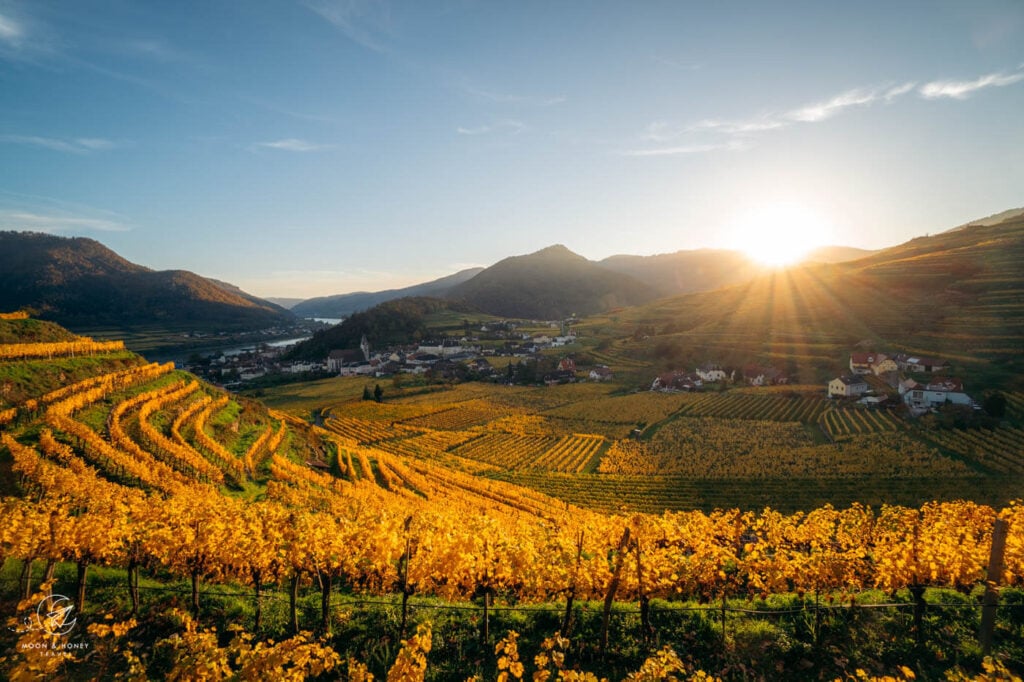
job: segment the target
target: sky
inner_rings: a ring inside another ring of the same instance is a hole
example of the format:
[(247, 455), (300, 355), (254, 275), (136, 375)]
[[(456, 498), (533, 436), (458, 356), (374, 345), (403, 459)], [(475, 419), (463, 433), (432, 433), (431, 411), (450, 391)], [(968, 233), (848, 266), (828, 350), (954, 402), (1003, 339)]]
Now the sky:
[(185, 269), (233, 283), (256, 295), (298, 298), (404, 286), (560, 243), (595, 261), (616, 253), (651, 254), (701, 248), (798, 249), (816, 242), (879, 249), (1024, 204), (1024, 2), (1009, 0), (898, 2), (640, 2), (417, 0), (92, 1), (0, 0), (0, 228), (94, 238), (130, 260), (154, 269)]

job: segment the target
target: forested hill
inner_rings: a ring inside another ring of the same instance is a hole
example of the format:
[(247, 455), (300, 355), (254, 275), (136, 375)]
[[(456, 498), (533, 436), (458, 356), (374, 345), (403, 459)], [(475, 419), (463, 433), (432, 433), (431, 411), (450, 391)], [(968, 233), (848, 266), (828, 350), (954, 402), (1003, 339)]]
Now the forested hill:
[(196, 329), (210, 327), (225, 331), (262, 328), (291, 323), (294, 317), (285, 309), (251, 295), (232, 285), (182, 270), (156, 271), (130, 262), (96, 241), (88, 238), (66, 238), (40, 233), (0, 231), (0, 309), (11, 310), (29, 308), (37, 311), (38, 316), (73, 328), (105, 326), (128, 327), (157, 324), (168, 329)]
[(426, 315), (448, 309), (461, 309), (458, 304), (438, 299), (421, 297), (416, 298), (404, 298), (385, 302), (366, 311), (355, 313), (338, 325), (316, 333), (312, 338), (295, 346), (288, 354), (289, 359), (312, 359), (321, 360), (335, 349), (357, 349), (364, 334), (377, 347), (414, 343), (430, 335), (426, 322)]

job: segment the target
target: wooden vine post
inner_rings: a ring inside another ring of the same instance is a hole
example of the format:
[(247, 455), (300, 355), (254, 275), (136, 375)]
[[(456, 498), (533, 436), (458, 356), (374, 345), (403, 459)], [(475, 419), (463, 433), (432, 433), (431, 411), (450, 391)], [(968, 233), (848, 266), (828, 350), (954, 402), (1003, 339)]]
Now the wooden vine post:
[(988, 655), (991, 651), (999, 593), (999, 586), (1002, 579), (1006, 541), (1009, 529), (1009, 524), (1005, 519), (997, 518), (993, 528), (992, 545), (987, 575), (979, 636), (983, 654)]
[(405, 519), (404, 528), (406, 537), (404, 551), (400, 561), (400, 576), (402, 595), (402, 609), (400, 629), (400, 640), (404, 640), (406, 635), (408, 608), (408, 599), (411, 593), (408, 580), (409, 565), (411, 552), (411, 539), (409, 535), (409, 531), (413, 517), (410, 515)]
[(617, 547), (615, 564), (605, 597), (603, 611), (600, 650), (601, 656), (605, 656), (608, 640), (608, 633), (611, 609), (619, 584), (627, 547), (630, 539), (630, 530), (628, 525), (624, 530)]
[(489, 545), (486, 539), (483, 546), (484, 554), (484, 571), (483, 580), (480, 585), (483, 593), (483, 614), (481, 636), (482, 642), (485, 646), (490, 640), (490, 636), (489, 625), (491, 589), (490, 566)]
[(637, 581), (637, 585), (641, 624), (640, 639), (645, 646), (650, 642), (653, 636), (653, 629), (650, 619), (650, 607), (649, 598), (644, 589), (640, 538), (639, 534), (634, 540), (636, 555)]
[(562, 637), (568, 637), (571, 631), (572, 625), (572, 610), (576, 593), (578, 576), (582, 560), (584, 536), (583, 530), (580, 530), (577, 542), (577, 554), (574, 573), (569, 587), (565, 613), (562, 624), (561, 633)]

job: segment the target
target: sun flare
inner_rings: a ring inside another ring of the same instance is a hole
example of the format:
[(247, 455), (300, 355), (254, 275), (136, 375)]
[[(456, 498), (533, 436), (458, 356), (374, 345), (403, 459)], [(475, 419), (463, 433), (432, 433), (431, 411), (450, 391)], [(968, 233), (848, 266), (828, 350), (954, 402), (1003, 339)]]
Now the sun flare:
[(740, 216), (733, 226), (733, 246), (757, 262), (774, 267), (785, 267), (800, 262), (812, 249), (825, 245), (830, 235), (830, 230), (822, 219), (805, 206), (795, 203), (775, 202), (753, 209)]

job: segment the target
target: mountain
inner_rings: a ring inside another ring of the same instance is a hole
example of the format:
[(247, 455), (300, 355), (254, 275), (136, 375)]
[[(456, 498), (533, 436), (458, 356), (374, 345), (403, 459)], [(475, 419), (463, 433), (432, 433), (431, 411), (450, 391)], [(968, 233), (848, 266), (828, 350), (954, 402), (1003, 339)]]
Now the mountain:
[(764, 272), (763, 268), (740, 252), (728, 250), (700, 249), (648, 256), (624, 255), (615, 255), (598, 262), (603, 267), (634, 278), (646, 284), (665, 296), (691, 292), (711, 290), (745, 281)]
[(3, 231), (0, 235), (0, 310), (35, 309), (40, 317), (72, 328), (106, 326), (130, 327), (157, 324), (165, 328), (183, 329), (212, 328), (226, 331), (262, 328), (292, 323), (294, 318), (283, 308), (248, 294), (233, 285), (204, 277), (183, 270), (155, 271), (128, 261), (96, 241), (88, 238), (67, 238), (38, 233)]
[(359, 292), (308, 299), (291, 307), (293, 313), (301, 317), (344, 318), (356, 312), (369, 309), (381, 303), (391, 300), (408, 297), (443, 297), (453, 287), (472, 278), (483, 270), (483, 268), (470, 268), (436, 280), (403, 288), (372, 292)]
[(449, 291), (448, 298), (462, 301), (479, 310), (496, 316), (538, 319), (557, 319), (576, 314), (584, 315), (602, 312), (619, 307), (637, 305), (654, 299), (659, 294), (656, 290), (632, 277), (611, 270), (574, 253), (562, 245), (554, 245), (528, 255), (506, 258)]
[(916, 239), (855, 261), (832, 264), (814, 264), (773, 272), (733, 287), (658, 301), (620, 316), (623, 323), (655, 330), (643, 352), (663, 367), (689, 367), (709, 360), (741, 366), (766, 362), (795, 372), (804, 382), (815, 382), (842, 372), (851, 350), (900, 351), (942, 358), (952, 362), (952, 371), (970, 387), (1024, 388), (1024, 272), (1024, 214), (990, 225), (976, 225)]

